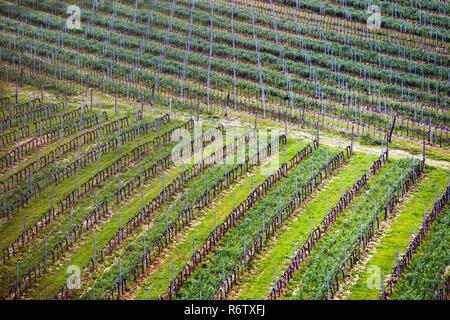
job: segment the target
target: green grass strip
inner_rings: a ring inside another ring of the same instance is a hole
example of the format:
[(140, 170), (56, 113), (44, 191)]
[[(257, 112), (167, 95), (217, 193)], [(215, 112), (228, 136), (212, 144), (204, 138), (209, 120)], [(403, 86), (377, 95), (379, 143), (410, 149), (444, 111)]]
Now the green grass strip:
[(345, 247), (348, 253), (353, 243), (359, 239), (360, 229), (364, 230), (374, 217), (374, 204), (377, 203), (377, 209), (387, 202), (388, 184), (392, 193), (400, 181), (401, 168), (403, 168), (403, 174), (406, 175), (411, 166), (411, 160), (404, 160), (392, 161), (392, 160), (384, 166), (379, 173), (370, 179), (366, 187), (366, 191), (359, 194), (355, 199), (352, 205), (339, 216), (336, 222), (328, 232), (328, 236), (321, 239), (316, 246), (311, 255), (300, 269), (290, 281), (287, 292), (282, 298), (291, 297), (295, 299), (322, 299), (321, 293), (326, 287), (326, 281), (327, 273), (330, 275), (340, 266), (344, 256)]
[[(232, 188), (222, 197), (216, 200), (214, 205), (207, 209), (200, 219), (193, 224), (187, 231), (180, 235), (179, 241), (170, 245), (165, 251), (159, 262), (149, 271), (149, 275), (140, 285), (134, 297), (137, 299), (155, 299), (162, 295), (172, 280), (172, 261), (174, 268), (175, 274), (178, 274), (192, 256), (193, 246), (193, 238), (194, 240), (194, 245), (200, 246), (202, 240), (207, 238), (214, 229), (214, 214), (216, 214), (216, 225), (221, 224), (234, 207), (234, 200), (236, 196), (236, 204), (240, 203), (250, 194), (254, 187), (260, 184), (266, 179), (266, 175), (261, 174), (259, 168), (257, 171), (245, 176), (242, 181)], [(288, 159), (292, 157), (299, 151), (299, 147), (303, 148), (305, 144), (291, 143), (288, 140), (288, 145), (286, 149), (286, 156)]]
[(302, 207), (296, 219), (292, 220), (283, 227), (281, 235), (275, 239), (272, 245), (265, 248), (264, 253), (254, 262), (254, 266), (250, 271), (250, 273), (241, 278), (240, 286), (235, 289), (229, 298), (248, 299), (265, 299), (269, 291), (274, 279), (278, 272), (284, 271), (291, 260), (293, 250), (305, 242), (309, 235), (311, 225), (314, 227), (322, 220), (328, 209), (329, 210), (338, 203), (342, 193), (353, 186), (357, 173), (359, 178), (367, 171), (377, 157), (362, 153), (360, 154), (355, 154), (348, 162), (343, 169), (337, 172), (336, 176), (324, 184), (324, 185), (309, 203)]
[(270, 191), (268, 195), (256, 204), (244, 217), (243, 221), (227, 233), (218, 246), (213, 249), (209, 256), (203, 263), (201, 268), (196, 269), (192, 275), (185, 283), (176, 297), (179, 299), (196, 299), (200, 297), (206, 299), (211, 297), (219, 286), (222, 280), (223, 274), (227, 275), (233, 268), (245, 250), (244, 241), (248, 247), (252, 244), (255, 238), (259, 236), (262, 224), (262, 218), (265, 222), (269, 222), (290, 200), (293, 196), (296, 190), (296, 182), (297, 178), (299, 188), (311, 178), (313, 171), (315, 175), (327, 161), (327, 150), (329, 150), (329, 159), (339, 152), (337, 149), (327, 148), (322, 146), (293, 170), (280, 184)]
[[(186, 193), (180, 192), (176, 198), (165, 205), (156, 212), (153, 213), (153, 219), (147, 230), (138, 235), (133, 236), (132, 241), (128, 241), (126, 247), (118, 250), (113, 257), (106, 258), (107, 261), (105, 269), (105, 262), (102, 266), (103, 272), (97, 275), (98, 271), (96, 273), (95, 282), (86, 295), (87, 299), (91, 297), (95, 287), (96, 295), (99, 297), (107, 290), (114, 286), (119, 277), (125, 275), (134, 264), (136, 260), (142, 256), (144, 249), (144, 238), (146, 243), (146, 248), (161, 234), (163, 233), (166, 227), (166, 213), (167, 215), (167, 223), (170, 224), (185, 207), (186, 201)], [(188, 190), (188, 197), (190, 204), (205, 191), (206, 183), (210, 186), (223, 176), (224, 172), (224, 166), (220, 164), (206, 170), (199, 176), (187, 183), (185, 190)], [(227, 164), (227, 170), (230, 170), (233, 166)]]
[[(8, 283), (11, 287), (15, 281), (16, 263), (19, 263), (20, 271), (21, 275), (39, 262), (45, 254), (45, 240), (47, 240), (47, 245), (49, 249), (53, 247), (55, 243), (64, 237), (70, 230), (70, 214), (66, 214), (60, 219), (51, 224), (41, 232), (39, 236), (23, 248), (21, 253), (14, 257), (5, 265), (0, 265), (0, 279), (2, 284), (0, 290), (3, 290)], [(116, 198), (114, 194), (117, 190), (118, 181), (117, 176), (106, 181), (96, 190), (89, 194), (74, 207), (72, 219), (72, 226), (74, 226), (82, 220), (92, 209), (95, 203), (103, 200), (107, 200), (111, 209), (116, 203)], [(169, 155), (175, 143), (170, 143), (162, 149), (141, 159), (141, 165), (143, 169), (156, 162), (161, 157), (160, 153)], [(128, 170), (121, 174), (122, 183), (131, 180), (134, 176), (138, 174), (138, 164), (128, 167)], [(147, 184), (151, 184), (162, 173), (160, 172)], [(51, 257), (49, 260), (49, 267), (51, 264)]]
[(407, 249), (412, 237), (411, 236), (419, 230), (423, 222), (424, 216), (424, 209), (427, 214), (433, 208), (437, 187), (440, 195), (445, 191), (447, 184), (447, 175), (444, 170), (435, 168), (427, 168), (428, 173), (426, 179), (421, 183), (408, 201), (401, 209), (397, 216), (382, 237), (381, 241), (369, 252), (370, 258), (367, 262), (362, 270), (356, 272), (357, 282), (349, 288), (350, 292), (347, 299), (358, 300), (376, 300), (380, 299), (381, 291), (381, 286), (374, 285), (380, 273), (389, 274), (395, 266), (396, 260), (396, 251), (398, 247), (399, 260)]
[[(94, 233), (89, 234), (83, 244), (74, 251), (70, 253), (70, 261), (71, 265), (76, 265), (81, 268), (85, 266), (93, 256), (94, 241), (94, 237), (96, 237), (97, 248), (103, 247), (112, 236), (114, 236), (119, 228), (119, 221), (123, 227), (127, 220), (136, 214), (141, 208), (142, 201), (140, 196), (136, 196), (130, 200), (123, 203), (120, 206), (113, 209), (112, 217), (109, 221), (102, 225), (101, 229)], [(50, 273), (31, 291), (28, 297), (34, 299), (38, 298), (53, 299), (61, 287), (67, 280), (67, 271), (68, 259), (66, 258)], [(162, 189), (162, 179), (157, 179), (151, 184), (140, 190), (144, 192), (144, 202), (148, 203), (160, 193)], [(182, 171), (182, 167), (175, 167), (165, 172), (165, 181), (170, 181), (177, 177)]]
[(400, 300), (427, 300), (436, 299), (436, 294), (438, 283), (437, 279), (439, 274), (441, 288), (443, 280), (442, 276), (446, 271), (448, 276), (448, 267), (450, 263), (450, 234), (449, 230), (450, 224), (450, 207), (447, 206), (441, 216), (433, 224), (427, 238), (415, 254), (405, 274), (396, 285), (391, 299)]
[[(50, 206), (50, 194), (53, 193), (53, 206), (57, 206), (57, 202), (73, 190), (75, 183), (74, 177), (66, 179), (56, 187), (50, 187), (44, 190), (39, 197), (32, 200), (22, 212), (11, 219), (0, 225), (0, 232), (2, 236), (0, 240), (0, 247), (2, 248), (9, 244), (21, 234), (25, 223), (25, 215), (26, 217), (26, 226), (32, 225)], [(96, 173), (97, 164), (100, 171), (118, 158), (118, 149), (112, 152), (101, 156), (100, 160), (91, 164), (85, 168), (77, 170), (76, 177), (76, 183), (78, 187)], [(146, 136), (141, 138), (141, 144), (150, 141), (156, 136), (172, 128), (173, 122), (163, 127), (160, 127), (158, 131), (152, 132)], [(124, 154), (137, 146), (137, 141), (133, 141), (121, 146), (120, 154)], [(62, 160), (59, 168), (63, 167), (62, 163), (66, 163), (66, 160)], [(52, 179), (52, 177), (47, 177), (47, 179)]]

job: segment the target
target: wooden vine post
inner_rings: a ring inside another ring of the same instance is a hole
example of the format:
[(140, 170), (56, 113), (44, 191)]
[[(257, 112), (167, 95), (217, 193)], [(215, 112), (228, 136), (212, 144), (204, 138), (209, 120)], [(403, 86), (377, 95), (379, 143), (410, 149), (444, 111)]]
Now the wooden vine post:
[(93, 88), (91, 88), (90, 91), (90, 110), (92, 113), (93, 107)]
[(350, 150), (351, 154), (353, 154), (354, 138), (354, 121), (352, 124), (351, 140)]
[(423, 163), (425, 163), (426, 157), (426, 149), (425, 140), (423, 140), (422, 145), (422, 159)]

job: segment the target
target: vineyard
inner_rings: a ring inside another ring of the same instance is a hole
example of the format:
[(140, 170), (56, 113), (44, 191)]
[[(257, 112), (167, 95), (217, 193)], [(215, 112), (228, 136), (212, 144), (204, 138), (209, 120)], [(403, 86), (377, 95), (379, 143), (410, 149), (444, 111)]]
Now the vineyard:
[(444, 0), (58, 0), (0, 0), (0, 297), (5, 300), (450, 300), (450, 113), (446, 107), (450, 102), (450, 5)]

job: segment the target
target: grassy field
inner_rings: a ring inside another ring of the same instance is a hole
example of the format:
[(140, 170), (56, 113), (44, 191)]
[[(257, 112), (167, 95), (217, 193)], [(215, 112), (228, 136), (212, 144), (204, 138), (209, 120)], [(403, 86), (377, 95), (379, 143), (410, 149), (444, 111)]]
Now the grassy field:
[(422, 299), (431, 300), (436, 299), (436, 293), (438, 285), (442, 288), (444, 275), (448, 277), (448, 269), (449, 257), (448, 253), (449, 239), (448, 231), (449, 219), (449, 209), (447, 208), (433, 226), (429, 236), (416, 254), (405, 276), (400, 280), (392, 297), (393, 299), (404, 300), (415, 300)]
[(397, 216), (391, 221), (387, 225), (383, 235), (368, 253), (368, 256), (360, 270), (355, 272), (355, 282), (349, 281), (351, 285), (345, 290), (348, 299), (363, 300), (376, 300), (380, 298), (381, 294), (381, 286), (377, 288), (372, 282), (377, 273), (380, 272), (387, 276), (395, 266), (397, 253), (399, 257), (405, 252), (412, 238), (415, 234), (419, 230), (424, 219), (424, 212), (428, 213), (433, 206), (436, 198), (436, 194), (440, 195), (444, 192), (447, 186), (447, 178), (445, 172), (434, 168), (429, 168), (426, 176), (422, 182), (399, 209)]
[[(167, 248), (162, 256), (150, 270), (145, 279), (139, 284), (138, 289), (134, 296), (139, 299), (153, 299), (159, 297), (169, 285), (172, 279), (172, 262), (176, 275), (185, 264), (191, 257), (193, 248), (200, 245), (207, 236), (214, 230), (214, 218), (218, 226), (233, 209), (236, 203), (238, 204), (247, 197), (254, 188), (265, 180), (266, 176), (261, 174), (257, 168), (256, 171), (244, 176), (242, 180), (219, 199), (216, 199), (212, 207), (207, 209), (200, 219), (193, 224), (187, 231), (180, 235), (180, 239), (172, 245)], [(292, 157), (303, 145), (295, 141), (289, 144), (286, 153), (287, 158)]]
[[(327, 275), (334, 271), (338, 266), (341, 260), (349, 249), (359, 238), (360, 229), (364, 230), (366, 224), (373, 220), (374, 212), (374, 206), (380, 208), (387, 199), (389, 186), (394, 189), (396, 179), (402, 170), (407, 170), (411, 165), (410, 161), (404, 160), (390, 162), (374, 177), (368, 182), (366, 191), (358, 196), (350, 207), (342, 214), (338, 217), (337, 221), (328, 231), (329, 236), (321, 239), (312, 254), (301, 268), (300, 272), (296, 273), (285, 296), (296, 299), (318, 299), (324, 292)], [(374, 200), (378, 200), (376, 206)], [(368, 202), (367, 199), (374, 199)]]
[(297, 216), (284, 227), (280, 235), (276, 236), (272, 243), (254, 263), (248, 275), (242, 278), (240, 284), (230, 296), (230, 298), (246, 299), (264, 299), (268, 294), (270, 288), (274, 280), (287, 266), (293, 253), (304, 243), (310, 232), (310, 228), (315, 226), (322, 220), (324, 216), (339, 200), (343, 192), (350, 188), (355, 182), (356, 177), (360, 178), (362, 174), (366, 171), (376, 158), (376, 156), (370, 156), (366, 154), (355, 154), (345, 165), (330, 181), (325, 182), (323, 186), (315, 193), (313, 197), (298, 210)]

